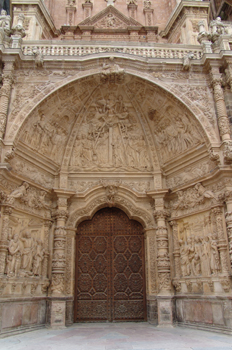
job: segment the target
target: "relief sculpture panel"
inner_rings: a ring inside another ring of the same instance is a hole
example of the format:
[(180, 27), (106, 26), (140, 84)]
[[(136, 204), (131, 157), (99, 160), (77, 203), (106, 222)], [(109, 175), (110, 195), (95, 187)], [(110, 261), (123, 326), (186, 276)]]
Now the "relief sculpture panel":
[(205, 277), (218, 275), (221, 271), (221, 264), (218, 243), (218, 237), (214, 220), (210, 212), (206, 212), (197, 215), (193, 215), (189, 217), (178, 220), (178, 234), (180, 250), (181, 273), (183, 277), (192, 276), (200, 276)]
[(131, 103), (123, 90), (111, 89), (110, 93), (107, 89), (98, 90), (90, 103), (86, 112), (79, 122), (79, 129), (73, 147), (72, 155), (70, 161), (70, 171), (86, 170), (99, 171), (115, 170), (138, 171), (147, 172), (152, 170), (152, 163), (149, 152), (147, 141), (134, 109)]

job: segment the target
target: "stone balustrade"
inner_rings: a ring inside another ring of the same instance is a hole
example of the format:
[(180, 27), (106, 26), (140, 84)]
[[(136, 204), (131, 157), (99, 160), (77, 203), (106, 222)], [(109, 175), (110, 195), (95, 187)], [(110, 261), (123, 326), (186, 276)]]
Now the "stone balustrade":
[(99, 54), (124, 54), (142, 57), (151, 58), (179, 59), (183, 59), (184, 56), (190, 53), (193, 53), (195, 59), (201, 59), (203, 52), (201, 47), (195, 46), (189, 46), (189, 48), (183, 47), (177, 44), (175, 45), (167, 45), (167, 47), (157, 44), (153, 47), (149, 46), (145, 46), (109, 45), (105, 44), (101, 45), (93, 45), (95, 44), (87, 45), (59, 44), (46, 44), (40, 40), (35, 43), (37, 44), (24, 42), (22, 46), (23, 55), (28, 56), (33, 55), (33, 50), (37, 49), (43, 56), (85, 56)]

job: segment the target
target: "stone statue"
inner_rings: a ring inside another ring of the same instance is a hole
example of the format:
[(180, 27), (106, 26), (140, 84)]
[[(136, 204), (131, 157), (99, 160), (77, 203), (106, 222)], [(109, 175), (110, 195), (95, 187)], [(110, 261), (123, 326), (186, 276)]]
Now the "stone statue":
[(217, 275), (219, 273), (220, 269), (220, 261), (218, 249), (216, 240), (213, 236), (210, 244), (211, 244), (211, 251), (210, 264), (211, 272), (213, 275)]
[(22, 251), (20, 242), (18, 234), (15, 234), (10, 240), (8, 249), (8, 253), (6, 269), (7, 276), (12, 277), (17, 277), (20, 268), (21, 262), (21, 257)]
[(183, 240), (181, 240), (179, 241), (180, 247), (180, 255), (181, 267), (182, 275), (183, 277), (191, 275), (190, 274), (190, 265), (189, 254), (189, 250), (187, 246), (185, 244)]
[(37, 243), (35, 250), (35, 253), (33, 259), (33, 273), (36, 277), (37, 276), (41, 275), (41, 272), (42, 262), (44, 258), (45, 251), (43, 247), (43, 245), (41, 239), (39, 239), (38, 238)]
[(21, 238), (22, 243), (23, 241), (24, 248), (22, 254), (22, 262), (21, 267), (23, 271), (24, 269), (25, 274), (29, 275), (30, 277), (32, 274), (32, 269), (33, 255), (35, 247), (34, 240), (31, 236), (31, 235), (30, 231), (27, 231), (24, 233), (24, 237)]
[(21, 199), (26, 196), (27, 192), (28, 188), (29, 190), (29, 185), (28, 183), (24, 181), (21, 186), (20, 186), (13, 191), (8, 197), (9, 202), (13, 202), (16, 199)]

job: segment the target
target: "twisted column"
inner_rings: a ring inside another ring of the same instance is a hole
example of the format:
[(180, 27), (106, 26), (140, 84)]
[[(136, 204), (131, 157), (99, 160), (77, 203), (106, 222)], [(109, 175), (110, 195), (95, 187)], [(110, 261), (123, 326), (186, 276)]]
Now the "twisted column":
[(2, 228), (2, 229), (0, 245), (0, 275), (4, 275), (5, 271), (6, 260), (8, 248), (8, 242), (9, 226), (10, 216), (12, 212), (12, 208), (9, 206), (3, 206)]
[(14, 60), (10, 61), (6, 61), (5, 64), (3, 71), (2, 80), (3, 83), (0, 92), (0, 138), (3, 138), (5, 130), (7, 118), (8, 108), (11, 93), (11, 89), (13, 81)]
[(176, 220), (174, 220), (170, 222), (171, 227), (172, 225), (173, 241), (173, 253), (174, 259), (175, 273), (175, 277), (181, 278), (181, 271), (180, 254), (180, 249), (178, 235), (178, 225)]
[(227, 244), (223, 228), (223, 214), (222, 207), (216, 207), (211, 209), (211, 212), (215, 219), (216, 228), (218, 236), (218, 248), (220, 257), (221, 265), (221, 272), (224, 274), (228, 275), (229, 268), (228, 261)]

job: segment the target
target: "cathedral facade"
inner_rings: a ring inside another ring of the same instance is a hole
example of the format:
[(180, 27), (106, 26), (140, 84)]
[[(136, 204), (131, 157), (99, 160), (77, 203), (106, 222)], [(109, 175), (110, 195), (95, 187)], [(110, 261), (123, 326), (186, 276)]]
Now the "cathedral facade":
[(231, 275), (232, 253), (232, 42), (231, 7), (227, 1), (171, 0), (12, 0), (1, 3), (0, 28), (0, 57), (1, 63), (0, 110), (0, 331), (2, 335), (48, 326), (59, 328), (78, 322), (92, 322), (147, 321), (155, 325), (180, 325), (232, 333), (232, 286)]

